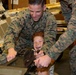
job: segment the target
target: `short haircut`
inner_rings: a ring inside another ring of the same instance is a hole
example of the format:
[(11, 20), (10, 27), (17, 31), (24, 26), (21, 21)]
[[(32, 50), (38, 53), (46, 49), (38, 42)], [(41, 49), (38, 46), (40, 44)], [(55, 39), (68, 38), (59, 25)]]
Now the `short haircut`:
[(29, 0), (29, 4), (36, 5), (34, 4), (39, 5), (41, 4), (43, 7), (45, 3), (45, 0)]
[(36, 36), (40, 36), (40, 37), (44, 38), (44, 32), (38, 31), (40, 32), (35, 32), (32, 37), (32, 41), (34, 41), (34, 39)]

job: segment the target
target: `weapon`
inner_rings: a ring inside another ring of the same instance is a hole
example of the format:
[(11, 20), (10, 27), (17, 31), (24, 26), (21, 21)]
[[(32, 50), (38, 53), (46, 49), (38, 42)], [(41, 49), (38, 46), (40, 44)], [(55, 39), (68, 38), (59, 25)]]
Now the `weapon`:
[[(25, 66), (27, 69), (26, 73), (23, 75), (30, 75), (30, 71), (31, 72), (35, 73), (37, 68), (35, 65), (34, 60), (35, 60), (34, 51), (38, 53), (40, 52), (40, 50), (36, 51), (33, 49), (31, 50), (26, 50), (24, 57), (24, 62)], [(45, 53), (44, 54), (45, 56)]]
[(26, 48), (24, 56), (24, 60), (25, 68), (27, 68), (27, 70), (25, 74), (23, 75), (30, 75), (30, 72), (35, 72), (36, 71), (36, 67), (33, 61), (35, 60), (34, 51), (32, 50), (27, 50)]

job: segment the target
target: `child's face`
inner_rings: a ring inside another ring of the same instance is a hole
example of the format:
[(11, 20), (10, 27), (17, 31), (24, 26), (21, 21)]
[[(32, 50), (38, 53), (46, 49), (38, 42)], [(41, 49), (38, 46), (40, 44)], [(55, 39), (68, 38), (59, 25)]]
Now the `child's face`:
[(41, 50), (42, 47), (44, 42), (43, 37), (39, 36), (35, 36), (37, 37), (34, 37), (34, 48), (37, 52), (37, 50)]

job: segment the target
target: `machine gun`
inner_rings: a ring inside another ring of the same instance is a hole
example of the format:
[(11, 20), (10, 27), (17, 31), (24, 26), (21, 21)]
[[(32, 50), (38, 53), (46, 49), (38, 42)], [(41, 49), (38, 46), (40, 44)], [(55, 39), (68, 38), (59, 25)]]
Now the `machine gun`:
[[(35, 58), (34, 53), (35, 50), (31, 49), (33, 50), (26, 50), (24, 57), (24, 62), (25, 66), (27, 69), (26, 73), (24, 74), (26, 75), (30, 75), (30, 71), (31, 72), (35, 73), (37, 69), (37, 67), (36, 67), (34, 62)], [(41, 51), (39, 50), (35, 52), (39, 53)], [(45, 53), (44, 54), (45, 56)]]
[(27, 67), (27, 70), (25, 74), (26, 75), (30, 75), (30, 72), (34, 72), (32, 73), (36, 72), (36, 67), (33, 61), (35, 60), (34, 51), (32, 50), (25, 50), (24, 59), (24, 64), (26, 69)]

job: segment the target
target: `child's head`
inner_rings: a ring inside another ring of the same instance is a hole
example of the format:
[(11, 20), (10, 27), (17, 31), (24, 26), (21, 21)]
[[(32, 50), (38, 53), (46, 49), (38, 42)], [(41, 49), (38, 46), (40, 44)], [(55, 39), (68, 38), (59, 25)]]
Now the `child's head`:
[(41, 50), (41, 49), (43, 45), (44, 41), (43, 37), (44, 39), (44, 33), (42, 32), (36, 32), (35, 34), (34, 32), (33, 39), (33, 45), (35, 50)]

